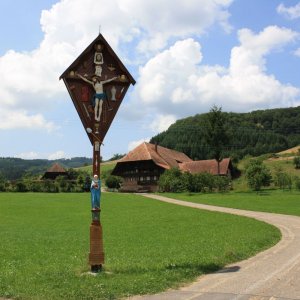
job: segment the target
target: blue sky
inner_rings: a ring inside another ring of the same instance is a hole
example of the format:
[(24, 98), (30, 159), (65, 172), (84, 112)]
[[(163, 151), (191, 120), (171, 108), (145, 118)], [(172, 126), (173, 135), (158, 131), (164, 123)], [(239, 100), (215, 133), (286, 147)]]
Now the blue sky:
[(245, 112), (257, 109), (300, 106), (300, 1), (254, 0), (110, 0), (64, 0), (60, 1), (48, 0), (39, 1), (35, 0), (0, 0), (0, 157), (40, 158), (68, 158), (76, 156), (91, 156), (91, 146), (63, 83), (57, 80), (62, 73), (98, 34), (101, 24), (101, 32), (128, 68), (138, 83), (130, 88), (105, 139), (102, 154), (106, 160), (116, 153), (125, 153), (141, 142), (164, 130), (177, 119), (208, 111), (213, 104), (223, 107), (223, 111)]

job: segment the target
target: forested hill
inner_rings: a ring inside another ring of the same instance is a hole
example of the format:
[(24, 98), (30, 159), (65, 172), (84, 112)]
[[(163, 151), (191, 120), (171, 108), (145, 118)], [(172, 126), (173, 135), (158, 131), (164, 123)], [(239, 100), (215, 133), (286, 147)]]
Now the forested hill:
[[(248, 113), (230, 113), (222, 112), (225, 118), (225, 125), (230, 137), (224, 156), (228, 156), (240, 158), (248, 154), (255, 156), (266, 153), (274, 153), (300, 144), (300, 107), (288, 108), (264, 110), (255, 111)], [(183, 152), (193, 159), (205, 159), (212, 158), (211, 149), (207, 144), (205, 140), (206, 124), (205, 120), (206, 114), (200, 114), (180, 120), (170, 126), (168, 130), (153, 137), (150, 142), (157, 143), (162, 146)]]
[(0, 175), (5, 177), (6, 179), (11, 180), (18, 179), (27, 174), (30, 175), (35, 175), (42, 174), (51, 166), (56, 162), (57, 162), (67, 169), (70, 168), (75, 168), (83, 166), (92, 164), (92, 159), (83, 157), (74, 157), (76, 158), (55, 160), (37, 159), (28, 160), (17, 158), (0, 158)]

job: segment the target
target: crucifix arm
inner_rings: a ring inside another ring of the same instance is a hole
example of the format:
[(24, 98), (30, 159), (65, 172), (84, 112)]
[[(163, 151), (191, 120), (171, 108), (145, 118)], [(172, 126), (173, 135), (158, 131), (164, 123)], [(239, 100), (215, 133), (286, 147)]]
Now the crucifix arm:
[(76, 75), (84, 81), (92, 85), (94, 84), (92, 83), (94, 82), (90, 81), (81, 75), (79, 74)]
[(106, 83), (110, 82), (118, 78), (118, 76), (117, 76), (115, 77), (114, 77), (110, 79), (102, 81), (103, 84)]

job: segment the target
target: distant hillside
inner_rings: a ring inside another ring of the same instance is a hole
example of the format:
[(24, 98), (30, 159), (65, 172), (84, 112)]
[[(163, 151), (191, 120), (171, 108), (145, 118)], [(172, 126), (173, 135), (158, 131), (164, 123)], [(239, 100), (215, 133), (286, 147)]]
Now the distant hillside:
[(11, 180), (19, 179), (26, 174), (30, 175), (34, 175), (43, 174), (53, 163), (57, 162), (67, 169), (70, 168), (76, 168), (92, 164), (92, 159), (84, 157), (74, 157), (76, 158), (66, 159), (52, 160), (40, 159), (26, 160), (18, 158), (0, 158), (0, 172), (6, 179)]
[[(255, 111), (248, 113), (229, 113), (223, 112), (226, 119), (226, 127), (231, 138), (227, 147), (225, 155), (235, 156), (241, 158), (248, 154), (256, 156), (266, 153), (274, 153), (296, 146), (300, 144), (300, 106), (293, 108), (287, 108)], [(153, 143), (157, 142), (159, 145), (179, 151), (183, 152), (193, 159), (205, 159), (212, 158), (211, 149), (207, 144), (204, 137), (205, 127), (205, 114), (199, 114), (194, 116), (179, 120), (168, 128), (168, 130), (153, 137), (150, 142)]]

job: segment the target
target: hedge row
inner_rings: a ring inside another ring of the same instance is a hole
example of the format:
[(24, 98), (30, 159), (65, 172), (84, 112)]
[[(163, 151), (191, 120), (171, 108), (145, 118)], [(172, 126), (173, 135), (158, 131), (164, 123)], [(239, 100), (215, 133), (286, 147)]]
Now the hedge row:
[(177, 168), (173, 168), (166, 171), (161, 175), (158, 183), (160, 192), (185, 192), (183, 191), (192, 192), (211, 192), (215, 191), (222, 192), (230, 190), (231, 186), (231, 180), (226, 176), (215, 176), (209, 173), (190, 174), (189, 172), (183, 173)]

